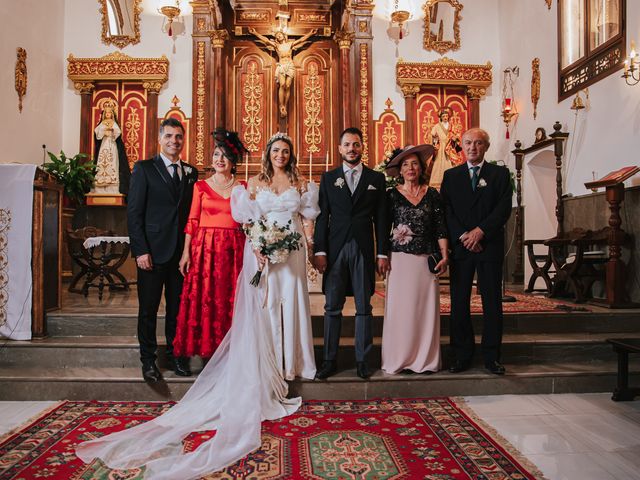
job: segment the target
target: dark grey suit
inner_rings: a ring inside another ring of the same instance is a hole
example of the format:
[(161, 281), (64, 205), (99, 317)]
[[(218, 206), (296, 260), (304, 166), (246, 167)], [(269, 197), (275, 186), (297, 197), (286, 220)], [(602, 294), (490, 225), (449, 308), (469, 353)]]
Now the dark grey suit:
[(343, 307), (347, 295), (354, 295), (356, 308), (355, 343), (356, 362), (364, 362), (372, 344), (370, 299), (375, 287), (375, 254), (388, 254), (389, 223), (386, 200), (384, 175), (364, 167), (356, 188), (352, 195), (347, 185), (342, 166), (323, 174), (320, 185), (319, 202), (321, 212), (316, 221), (314, 241), (314, 252), (326, 252), (328, 265), (323, 278), (323, 291), (326, 295), (324, 341), (324, 360), (335, 361), (339, 342)]

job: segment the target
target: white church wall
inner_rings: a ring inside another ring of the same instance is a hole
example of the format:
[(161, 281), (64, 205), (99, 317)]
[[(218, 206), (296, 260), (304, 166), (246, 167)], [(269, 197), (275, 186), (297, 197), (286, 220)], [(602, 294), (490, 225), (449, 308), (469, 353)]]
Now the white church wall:
[[(22, 0), (18, 2), (0, 2), (0, 17), (7, 19), (2, 26), (2, 42), (0, 42), (0, 57), (3, 68), (0, 74), (0, 103), (2, 110), (2, 127), (0, 131), (0, 163), (23, 163), (40, 164), (43, 158), (42, 145), (46, 144), (48, 149), (56, 150), (60, 145), (63, 127), (61, 122), (62, 112), (62, 80), (60, 73), (63, 63), (63, 40), (64, 18), (63, 12), (64, 0)], [(15, 90), (15, 78), (16, 50), (19, 46), (27, 51), (26, 61), (28, 77), (27, 92), (23, 100), (23, 109), (21, 114), (18, 109), (18, 96)]]
[[(409, 62), (430, 62), (444, 57), (434, 51), (428, 51), (423, 48), (423, 36), (424, 14), (422, 7), (423, 2), (412, 0), (400, 0), (399, 8), (412, 12), (412, 19), (406, 24), (409, 34), (399, 42), (396, 55), (396, 45), (387, 33), (390, 14), (393, 8), (393, 2), (376, 2), (372, 24), (373, 38), (373, 116), (376, 120), (385, 108), (385, 102), (388, 97), (393, 101), (393, 108), (401, 119), (405, 118), (405, 101), (395, 79), (395, 66), (399, 58)], [(489, 60), (493, 66), (493, 84), (487, 91), (487, 95), (480, 101), (480, 125), (487, 130), (492, 138), (492, 146), (487, 156), (491, 159), (499, 159), (493, 140), (504, 134), (501, 128), (502, 124), (499, 117), (501, 85), (500, 52), (500, 26), (498, 20), (498, 0), (464, 1), (460, 25), (461, 41), (461, 48), (456, 51), (447, 52), (444, 56), (462, 63), (475, 64), (485, 64)]]
[[(591, 193), (584, 187), (584, 183), (619, 168), (638, 163), (637, 152), (640, 147), (640, 86), (627, 86), (618, 71), (589, 87), (589, 107), (576, 115), (571, 109), (572, 97), (558, 103), (557, 80), (557, 6), (555, 1), (550, 11), (543, 2), (525, 0), (500, 0), (498, 21), (500, 26), (500, 71), (508, 67), (518, 66), (521, 74), (515, 85), (515, 100), (520, 113), (509, 141), (502, 136), (499, 144), (494, 144), (499, 155), (513, 167), (513, 156), (510, 152), (514, 147), (515, 140), (520, 139), (525, 147), (533, 143), (535, 129), (541, 125), (549, 135), (556, 120), (571, 134), (566, 144), (566, 154), (563, 169), (564, 193), (575, 196)], [(554, 158), (551, 150), (526, 160), (523, 175), (523, 203), (525, 207), (525, 239), (548, 238), (555, 234), (555, 176), (548, 173), (553, 169)], [(534, 57), (540, 58), (541, 90), (537, 119), (533, 120), (533, 106), (530, 99), (531, 62)], [(627, 0), (627, 49), (631, 39), (640, 40), (640, 2)], [(640, 184), (640, 176), (627, 181), (627, 186)], [(529, 265), (525, 262), (525, 281), (531, 272)], [(549, 167), (542, 167), (543, 162), (550, 163)]]
[(165, 56), (170, 60), (169, 79), (159, 94), (158, 103), (158, 115), (162, 115), (172, 106), (171, 100), (175, 94), (180, 100), (180, 106), (187, 116), (191, 116), (192, 87), (191, 83), (192, 73), (192, 21), (191, 8), (186, 0), (181, 2), (186, 27), (185, 34), (177, 37), (175, 41), (175, 54), (173, 51), (174, 43), (169, 36), (161, 31), (163, 18), (156, 10), (158, 4), (153, 0), (143, 0), (140, 22), (141, 37), (138, 44), (126, 46), (123, 50), (115, 46), (103, 44), (101, 40), (101, 21), (97, 0), (64, 0), (64, 46), (60, 48), (64, 61), (61, 67), (63, 71), (63, 110), (64, 126), (62, 144), (66, 153), (77, 153), (79, 145), (80, 111), (81, 99), (66, 76), (67, 56), (72, 53), (75, 57), (99, 57), (118, 51), (129, 56), (144, 58)]

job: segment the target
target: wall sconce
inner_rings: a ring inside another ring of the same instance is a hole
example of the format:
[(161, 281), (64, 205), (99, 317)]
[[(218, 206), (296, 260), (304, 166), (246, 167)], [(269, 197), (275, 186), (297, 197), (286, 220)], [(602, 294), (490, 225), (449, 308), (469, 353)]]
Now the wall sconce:
[[(589, 93), (588, 88), (578, 91), (572, 102), (570, 109), (575, 111), (576, 115), (577, 115), (579, 111), (588, 107), (589, 99)], [(584, 92), (586, 99), (586, 104), (580, 95), (581, 92)]]
[(515, 78), (518, 78), (519, 74), (519, 67), (515, 66), (515, 67), (505, 69), (503, 72), (502, 111), (500, 112), (506, 127), (506, 139), (510, 138), (509, 126), (514, 117), (518, 115), (517, 107), (516, 107), (514, 99), (514, 86)]
[(162, 27), (162, 31), (166, 33), (171, 37), (172, 37), (185, 33), (184, 21), (180, 19), (180, 15), (181, 11), (180, 7), (179, 0), (161, 0), (161, 5), (158, 9), (158, 12), (165, 16)]
[(622, 76), (627, 84), (631, 86), (638, 84), (640, 81), (640, 57), (636, 51), (635, 46), (635, 42), (631, 40), (631, 50), (628, 58), (624, 62), (624, 72)]

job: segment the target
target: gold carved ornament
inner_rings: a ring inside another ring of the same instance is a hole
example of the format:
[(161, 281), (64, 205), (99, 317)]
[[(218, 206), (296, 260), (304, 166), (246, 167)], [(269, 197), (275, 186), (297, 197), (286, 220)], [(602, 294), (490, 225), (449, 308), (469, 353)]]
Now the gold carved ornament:
[(320, 117), (321, 110), (322, 90), (318, 74), (318, 66), (314, 63), (309, 64), (309, 74), (305, 81), (303, 93), (305, 115), (304, 119), (305, 133), (305, 141), (307, 144), (307, 150), (310, 154), (320, 152), (319, 146), (322, 141), (322, 136), (321, 131), (322, 121)]
[(396, 65), (396, 80), (405, 97), (416, 95), (422, 86), (437, 85), (457, 85), (466, 87), (469, 98), (474, 99), (482, 98), (486, 94), (486, 90), (492, 83), (492, 66), (489, 61), (485, 65), (463, 64), (445, 57), (430, 63), (404, 62), (401, 58)]
[(214, 31), (209, 32), (212, 48), (216, 48), (220, 49), (224, 47), (224, 42), (230, 38), (229, 34), (227, 30), (222, 29), (212, 30)]
[(249, 152), (255, 152), (259, 150), (262, 137), (262, 115), (263, 87), (260, 76), (257, 72), (257, 65), (255, 61), (252, 61), (249, 66), (242, 92), (245, 116), (244, 114), (242, 121), (244, 127), (243, 136), (245, 146)]
[(537, 57), (532, 60), (532, 68), (531, 91), (531, 100), (533, 104), (533, 118), (536, 119), (537, 115), (537, 107), (540, 97), (541, 84), (540, 71), (540, 61)]
[(8, 318), (7, 307), (9, 299), (8, 285), (9, 281), (8, 266), (8, 235), (11, 224), (11, 211), (7, 209), (0, 209), (0, 326), (5, 325)]
[(67, 77), (74, 82), (74, 86), (81, 94), (92, 88), (91, 84), (96, 81), (119, 80), (127, 80), (138, 81), (148, 85), (149, 90), (156, 90), (155, 94), (168, 79), (169, 69), (169, 61), (165, 55), (158, 58), (134, 58), (118, 52), (114, 52), (99, 58), (77, 58), (70, 54), (67, 60)]
[(141, 123), (137, 108), (131, 107), (125, 122), (125, 126), (127, 130), (125, 141), (125, 147), (127, 158), (131, 168), (139, 159), (138, 156), (138, 149), (140, 148), (139, 139), (139, 130)]
[[(433, 50), (441, 54), (459, 49), (461, 44), (460, 39), (460, 13), (464, 6), (457, 0), (427, 0), (423, 6), (423, 10), (425, 14), (424, 23), (423, 45), (426, 50)], [(445, 4), (454, 9), (453, 22), (452, 26), (446, 26), (446, 30), (451, 30), (451, 32), (444, 32), (445, 28), (442, 18), (437, 26), (437, 33), (432, 32), (431, 24), (437, 22), (437, 18), (433, 18), (434, 13), (437, 13), (439, 7), (444, 8)], [(446, 34), (449, 39), (448, 33), (452, 33), (452, 40), (444, 40)]]
[(545, 0), (546, 3), (549, 10), (551, 9), (552, 4), (552, 0)]
[(196, 94), (196, 136), (195, 143), (196, 159), (195, 166), (204, 166), (205, 138), (205, 99), (206, 95), (205, 68), (205, 42), (197, 42), (196, 79), (197, 79)]
[(140, 42), (140, 15), (142, 11), (141, 5), (142, 0), (131, 0), (132, 4), (133, 22), (132, 26), (133, 30), (132, 35), (116, 35), (110, 34), (108, 9), (107, 2), (114, 6), (117, 24), (122, 28), (124, 26), (125, 18), (129, 17), (122, 12), (120, 3), (118, 1), (110, 2), (107, 0), (98, 0), (99, 3), (102, 22), (102, 32), (101, 30), (102, 43), (106, 45), (112, 44), (121, 49), (129, 45), (133, 45)]
[(338, 45), (339, 49), (350, 49), (350, 48), (355, 36), (355, 32), (344, 30), (337, 30), (334, 35), (334, 39)]
[(364, 164), (368, 164), (368, 134), (369, 112), (368, 69), (369, 71), (368, 53), (368, 47), (366, 43), (361, 43), (360, 48), (360, 128), (362, 132), (363, 147), (362, 160)]
[(22, 111), (22, 106), (23, 98), (26, 94), (27, 90), (27, 83), (28, 79), (26, 61), (27, 53), (25, 49), (18, 47), (17, 50), (17, 58), (15, 68), (15, 89), (19, 98), (19, 103), (18, 105), (20, 114)]

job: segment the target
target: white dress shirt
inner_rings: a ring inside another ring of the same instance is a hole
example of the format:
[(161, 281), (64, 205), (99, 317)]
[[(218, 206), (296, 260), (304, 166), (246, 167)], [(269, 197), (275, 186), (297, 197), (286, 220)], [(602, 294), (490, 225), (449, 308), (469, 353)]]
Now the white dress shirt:
[(481, 162), (476, 165), (473, 165), (471, 162), (467, 161), (467, 165), (469, 173), (470, 178), (474, 177), (473, 176), (473, 172), (472, 167), (476, 166), (480, 167), (478, 170), (478, 176), (479, 176), (483, 166), (485, 162), (484, 158)]
[(178, 166), (177, 173), (179, 178), (182, 179), (183, 176), (182, 167), (180, 160), (176, 161), (178, 162), (173, 162), (161, 152), (160, 155), (166, 167), (170, 177), (173, 178), (173, 174), (174, 170), (172, 166), (170, 165), (177, 164)]
[[(352, 194), (356, 190), (357, 186), (362, 175), (363, 167), (362, 162), (359, 162), (355, 167), (351, 167), (347, 162), (343, 162), (343, 172), (348, 184), (351, 182), (353, 187)], [(349, 175), (351, 177), (349, 180)]]

